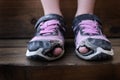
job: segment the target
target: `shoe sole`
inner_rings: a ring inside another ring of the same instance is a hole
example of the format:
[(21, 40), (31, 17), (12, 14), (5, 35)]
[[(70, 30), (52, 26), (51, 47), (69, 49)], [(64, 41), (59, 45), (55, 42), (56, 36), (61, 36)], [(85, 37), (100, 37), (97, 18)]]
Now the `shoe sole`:
[(26, 55), (26, 57), (33, 60), (37, 60), (48, 61), (53, 61), (58, 59), (62, 57), (64, 53), (64, 49), (62, 53), (60, 53), (62, 54), (57, 57), (50, 57), (46, 56), (41, 53), (43, 50), (41, 48), (36, 51), (31, 51), (27, 50)]
[(80, 58), (85, 60), (96, 61), (100, 61), (105, 60), (112, 59), (112, 58), (114, 54), (112, 48), (110, 51), (102, 49), (103, 48), (98, 47), (97, 50), (97, 51), (98, 52), (87, 55), (84, 55), (80, 54), (76, 49), (76, 55)]

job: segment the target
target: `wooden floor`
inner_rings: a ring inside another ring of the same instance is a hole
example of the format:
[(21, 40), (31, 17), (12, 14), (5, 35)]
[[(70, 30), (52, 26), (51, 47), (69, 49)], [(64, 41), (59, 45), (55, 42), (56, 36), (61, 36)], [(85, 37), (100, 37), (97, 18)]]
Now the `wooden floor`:
[(115, 55), (113, 58), (113, 60), (98, 62), (91, 62), (82, 60), (77, 57), (76, 56), (74, 53), (74, 45), (73, 40), (70, 39), (66, 40), (66, 46), (65, 44), (66, 51), (64, 57), (59, 60), (52, 62), (33, 61), (28, 59), (25, 57), (26, 47), (28, 40), (24, 39), (19, 40), (17, 39), (11, 40), (6, 39), (8, 40), (0, 40), (0, 80), (107, 80), (105, 79), (112, 80), (120, 80), (120, 43), (120, 39), (110, 39), (112, 43), (115, 54)]

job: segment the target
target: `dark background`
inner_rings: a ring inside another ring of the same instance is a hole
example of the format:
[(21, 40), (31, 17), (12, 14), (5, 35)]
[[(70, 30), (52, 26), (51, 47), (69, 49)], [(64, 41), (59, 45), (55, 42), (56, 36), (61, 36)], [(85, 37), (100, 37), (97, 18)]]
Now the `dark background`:
[[(42, 16), (43, 14), (43, 10), (41, 5), (40, 0), (0, 0), (0, 36), (1, 40), (3, 38), (31, 38), (33, 36), (34, 30), (34, 25), (38, 18)], [(120, 37), (120, 0), (115, 1), (111, 0), (96, 0), (95, 14), (98, 15), (101, 19), (103, 23), (103, 28), (104, 32), (107, 36), (108, 37), (117, 38), (115, 37)], [(72, 18), (73, 20), (76, 9), (76, 1), (78, 0), (61, 0), (61, 9), (65, 17), (66, 21), (68, 25), (67, 26), (67, 33), (66, 37), (69, 38), (73, 38), (73, 34), (71, 28)]]

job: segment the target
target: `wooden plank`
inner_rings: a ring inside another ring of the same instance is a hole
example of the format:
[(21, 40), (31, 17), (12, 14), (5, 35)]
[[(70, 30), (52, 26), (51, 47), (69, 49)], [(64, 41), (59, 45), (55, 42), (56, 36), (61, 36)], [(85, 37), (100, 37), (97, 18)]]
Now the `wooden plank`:
[[(74, 53), (74, 45), (73, 40), (67, 40), (66, 49), (66, 51), (64, 57), (59, 60), (51, 62), (34, 61), (30, 60), (25, 57), (26, 47), (26, 42), (29, 40), (0, 40), (0, 76), (0, 80), (48, 80), (49, 77), (49, 80), (87, 80), (102, 80), (106, 79), (113, 80), (119, 80), (120, 78), (120, 68), (119, 70), (120, 64), (120, 53), (119, 55), (120, 50), (119, 39), (111, 39), (112, 42), (116, 42), (113, 47), (115, 52), (115, 57), (114, 55), (113, 60), (98, 62), (91, 62), (82, 60), (77, 57), (76, 56)], [(4, 44), (6, 45), (3, 45)]]
[[(95, 12), (101, 19), (103, 23), (103, 29), (105, 34), (110, 37), (116, 37), (120, 35), (119, 27), (120, 29), (119, 25), (120, 19), (119, 21), (118, 16), (120, 16), (120, 14), (118, 13), (120, 10), (120, 6), (119, 8), (120, 2), (120, 1), (116, 2), (114, 2), (109, 0), (101, 1), (103, 0), (98, 0), (96, 4), (95, 11)], [(108, 3), (109, 1), (109, 5)], [(115, 5), (117, 6), (114, 6)]]
[(3, 67), (1, 65), (0, 67), (0, 80), (6, 80), (4, 73)]
[(99, 64), (101, 65), (85, 66), (84, 65), (78, 66), (64, 66), (66, 65), (60, 66), (36, 66), (30, 67), (29, 65), (29, 67), (13, 66), (10, 65), (4, 66), (4, 71), (6, 78), (5, 80), (17, 80), (15, 79), (22, 80), (48, 80), (49, 77), (49, 80), (67, 80), (65, 79), (74, 80), (81, 80), (79, 79), (86, 80), (102, 80), (106, 79), (113, 80), (118, 80), (119, 76), (116, 77), (116, 75), (120, 75), (115, 73), (117, 72), (114, 72), (118, 70), (113, 70), (116, 68), (110, 64)]
[(120, 69), (119, 64), (116, 64), (114, 70), (115, 68), (115, 71), (114, 76), (115, 74), (115, 79), (113, 80), (120, 80)]
[(3, 48), (3, 47), (10, 48), (8, 47), (12, 48), (11, 47), (17, 48), (15, 47), (26, 47), (28, 42), (29, 42), (30, 39), (0, 39), (0, 47)]
[[(0, 39), (0, 48), (6, 48), (4, 47), (9, 48), (9, 47), (11, 48), (14, 47), (12, 48), (22, 47), (26, 47), (28, 42), (29, 42), (30, 39)], [(120, 46), (120, 39), (119, 38), (113, 39), (115, 38), (109, 38), (109, 39), (111, 42), (113, 46)], [(65, 42), (68, 46), (68, 44), (74, 44), (74, 40), (72, 39), (65, 39)], [(71, 43), (71, 42), (72, 42), (73, 43)]]
[[(8, 65), (6, 64), (12, 65), (27, 66), (44, 66), (44, 63), (40, 62), (42, 61), (38, 62), (29, 60), (25, 57), (26, 48), (3, 48), (1, 49), (0, 50), (0, 65)], [(120, 47), (114, 47), (115, 55), (113, 59), (113, 60), (102, 62), (96, 63), (98, 62), (90, 62), (90, 64), (88, 60), (88, 62), (77, 58), (74, 54), (74, 49), (69, 48), (69, 50), (66, 50), (66, 53), (63, 58), (57, 61), (55, 61), (51, 63), (45, 63), (45, 65), (50, 66), (59, 65), (57, 66), (64, 65), (79, 65), (77, 66), (84, 65), (91, 65), (95, 64), (96, 65), (100, 63), (101, 64), (111, 64), (109, 63), (115, 64), (119, 64), (120, 62), (120, 60), (119, 55), (120, 57), (119, 51)]]
[(57, 66), (52, 67), (54, 66), (50, 67), (33, 67), (28, 69), (28, 73), (27, 73), (29, 77), (29, 80), (39, 80), (39, 79), (43, 80), (47, 80), (49, 77), (49, 80), (81, 80), (79, 79), (86, 80), (103, 80), (105, 79), (114, 80), (112, 76), (113, 76), (113, 73), (111, 67), (108, 67), (111, 65), (96, 65), (92, 66), (88, 66), (90, 67), (86, 66), (59, 66), (55, 67)]
[[(42, 63), (36, 62), (29, 60), (25, 57), (26, 49), (26, 44), (25, 44), (27, 40), (21, 40), (21, 42), (18, 40), (19, 41), (15, 40), (17, 41), (13, 40), (13, 42), (11, 39), (9, 44), (9, 40), (8, 42), (7, 40), (5, 45), (2, 44), (0, 50), (0, 64), (3, 65), (11, 64), (12, 65), (27, 66), (36, 66), (34, 65), (38, 66), (43, 64)], [(97, 64), (93, 62), (91, 63), (87, 62), (77, 58), (74, 53), (74, 45), (73, 40), (68, 40), (68, 41), (65, 46), (66, 50), (64, 57), (62, 59), (49, 64), (48, 62), (48, 65), (66, 65), (64, 64), (69, 65), (86, 65)], [(120, 53), (119, 49), (120, 49), (119, 43), (117, 44), (116, 42), (114, 46), (113, 47), (113, 48), (115, 52), (115, 55), (112, 61), (102, 62), (105, 63), (110, 63), (114, 64), (119, 63), (120, 60), (119, 55), (120, 57), (119, 51)], [(117, 40), (111, 40), (115, 42), (116, 41), (120, 42), (119, 41), (119, 39)], [(0, 43), (3, 41), (2, 39)], [(16, 43), (17, 42), (19, 43)]]
[(2, 70), (3, 69), (4, 70), (4, 74), (3, 75), (5, 76), (5, 80), (26, 80), (25, 74), (26, 76), (25, 71), (23, 67), (16, 67), (12, 66), (12, 67), (8, 65), (9, 66), (3, 66)]
[(5, 1), (0, 1), (0, 26), (3, 26), (0, 29), (0, 37), (5, 38), (21, 38), (33, 36), (34, 29), (33, 27), (36, 21), (36, 19), (37, 19), (41, 16), (43, 12), (42, 13), (42, 8), (40, 7), (41, 5), (39, 0), (22, 0), (18, 1), (14, 0), (11, 1), (7, 0), (3, 0)]

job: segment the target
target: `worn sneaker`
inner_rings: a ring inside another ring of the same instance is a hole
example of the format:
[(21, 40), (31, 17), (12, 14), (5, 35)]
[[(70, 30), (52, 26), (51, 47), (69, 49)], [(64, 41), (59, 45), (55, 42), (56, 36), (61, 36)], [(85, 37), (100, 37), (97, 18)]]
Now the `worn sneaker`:
[[(50, 14), (45, 16), (44, 16), (39, 19), (35, 26), (35, 27), (37, 30), (36, 34), (35, 35), (30, 41), (28, 44), (27, 49), (26, 56), (29, 58), (33, 59), (37, 59), (51, 61), (58, 59), (63, 56), (64, 52), (64, 36), (63, 36), (65, 32), (65, 24), (63, 20), (63, 17), (60, 16), (55, 14)], [(54, 55), (53, 52), (55, 52), (59, 53), (58, 51), (62, 51), (60, 53), (59, 55)], [(57, 49), (56, 50), (56, 51), (53, 50)]]
[[(84, 59), (85, 60), (100, 60), (111, 59), (114, 54), (112, 48), (110, 41), (105, 37), (105, 34), (104, 36), (101, 30), (102, 26), (100, 25), (102, 25), (100, 20), (99, 20), (97, 16), (89, 14), (82, 14), (84, 15), (80, 15), (76, 17), (75, 18), (73, 22), (73, 30), (75, 34), (75, 43), (76, 47), (75, 52), (76, 50), (76, 55), (80, 58)], [(87, 53), (82, 53), (80, 50), (82, 49), (79, 48), (85, 48), (82, 51), (84, 52), (84, 50), (87, 50), (85, 51)]]

